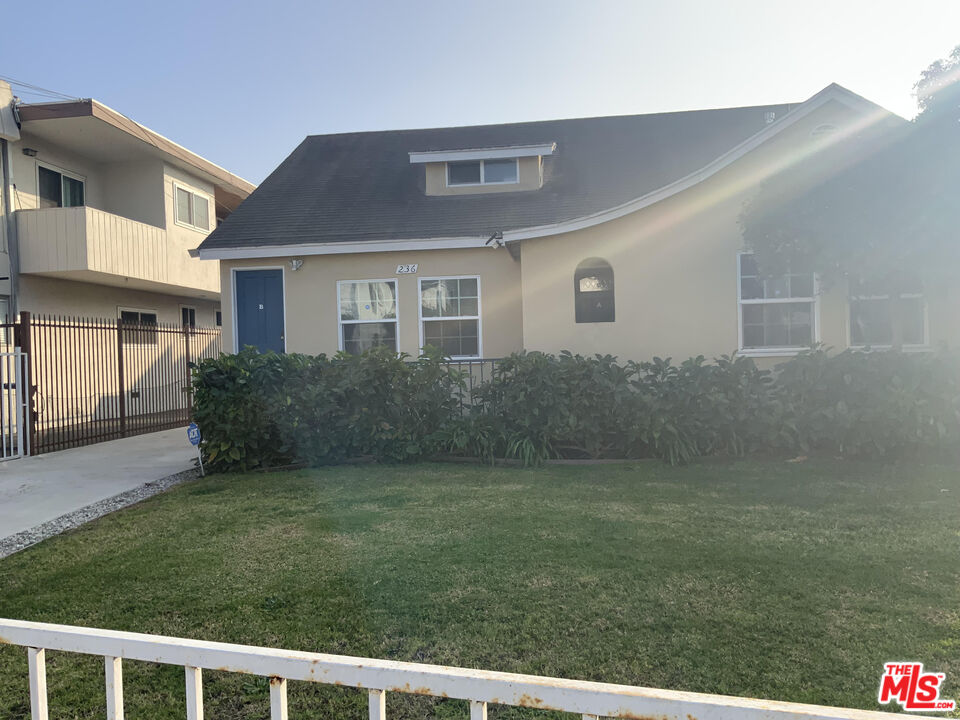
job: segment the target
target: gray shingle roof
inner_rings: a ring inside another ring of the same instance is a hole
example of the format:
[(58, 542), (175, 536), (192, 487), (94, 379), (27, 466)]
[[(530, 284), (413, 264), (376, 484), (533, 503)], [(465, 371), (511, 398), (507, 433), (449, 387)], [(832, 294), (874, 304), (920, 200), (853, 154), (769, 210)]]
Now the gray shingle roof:
[[(337, 242), (488, 236), (495, 232), (564, 221), (605, 210), (644, 195), (696, 171), (764, 128), (768, 110), (782, 118), (794, 105), (780, 105), (478, 126), (308, 136), (283, 162), (202, 245), (202, 249)], [(409, 162), (408, 152), (508, 146), (556, 141), (557, 151), (544, 159), (544, 183), (541, 190), (453, 196), (425, 196), (425, 167)]]

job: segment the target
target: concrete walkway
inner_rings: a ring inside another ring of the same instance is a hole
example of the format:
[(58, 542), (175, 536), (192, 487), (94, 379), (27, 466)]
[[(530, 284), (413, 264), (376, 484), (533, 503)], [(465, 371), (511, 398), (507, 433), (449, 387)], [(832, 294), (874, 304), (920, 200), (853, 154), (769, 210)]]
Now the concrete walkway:
[(179, 428), (0, 463), (0, 538), (16, 534), (71, 512), (142, 485), (191, 468), (197, 452), (188, 442), (184, 428)]

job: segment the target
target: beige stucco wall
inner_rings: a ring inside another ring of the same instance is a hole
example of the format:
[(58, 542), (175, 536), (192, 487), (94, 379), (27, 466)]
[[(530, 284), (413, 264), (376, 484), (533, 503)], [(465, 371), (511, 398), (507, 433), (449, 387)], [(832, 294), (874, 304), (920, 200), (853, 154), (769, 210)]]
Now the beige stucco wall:
[(540, 157), (526, 157), (518, 159), (518, 182), (511, 184), (502, 184), (459, 186), (447, 186), (446, 163), (428, 163), (424, 164), (425, 172), (426, 195), (459, 195), (536, 190), (541, 187), (542, 179), (541, 169), (542, 161)]
[(210, 301), (123, 288), (70, 281), (61, 279), (26, 275), (21, 277), (21, 309), (36, 314), (50, 314), (112, 319), (119, 317), (119, 307), (157, 312), (159, 322), (179, 325), (181, 321), (180, 305), (184, 305), (196, 308), (196, 322), (198, 326), (211, 327), (215, 326), (215, 312), (220, 306), (219, 301)]
[[(168, 265), (170, 273), (179, 278), (177, 284), (219, 291), (219, 274), (215, 262), (202, 262), (190, 257), (189, 251), (198, 247), (205, 237), (214, 229), (216, 221), (215, 189), (212, 184), (201, 180), (172, 165), (164, 164), (163, 186), (167, 235)], [(202, 231), (175, 222), (175, 185), (179, 185), (206, 197), (208, 201), (209, 221), (209, 230)]]
[[(337, 352), (339, 343), (337, 280), (398, 279), (399, 350), (415, 356), (419, 351), (418, 279), (442, 276), (476, 275), (480, 277), (482, 354), (486, 357), (499, 357), (522, 348), (522, 315), (520, 285), (520, 267), (506, 249), (491, 248), (378, 253), (360, 255), (335, 255), (303, 257), (303, 267), (294, 272), (286, 259), (221, 261), (221, 280), (224, 317), (224, 348), (233, 349), (233, 295), (232, 270), (243, 268), (283, 267), (284, 277), (287, 351), (315, 354)], [(418, 274), (396, 275), (397, 264), (418, 264)]]
[(163, 186), (164, 177), (162, 160), (153, 158), (141, 160), (106, 164), (103, 167), (103, 181), (104, 209), (110, 213), (162, 228), (166, 226)]
[[(625, 217), (586, 229), (555, 236), (522, 241), (521, 248), (525, 348), (556, 352), (565, 349), (581, 353), (611, 353), (623, 359), (645, 360), (655, 356), (683, 359), (701, 354), (712, 357), (738, 350), (737, 253), (745, 248), (738, 219), (746, 200), (772, 171), (790, 172), (791, 159), (803, 156), (825, 140), (809, 135), (812, 129), (826, 122), (842, 128), (858, 118), (840, 104), (831, 104), (818, 111), (700, 185)], [(588, 257), (601, 257), (612, 265), (615, 276), (616, 321), (612, 323), (576, 324), (573, 277), (576, 266)], [(958, 291), (932, 287), (928, 299), (930, 345), (960, 342)], [(820, 342), (838, 349), (848, 347), (848, 308), (844, 286), (824, 291), (817, 304)], [(785, 358), (760, 359), (762, 365), (769, 366)]]
[[(14, 210), (33, 209), (39, 207), (38, 194), (38, 166), (43, 165), (84, 179), (85, 204), (98, 209), (107, 210), (104, 198), (104, 170), (101, 164), (71, 152), (64, 148), (26, 133), (22, 133), (20, 142), (11, 146), (11, 183), (15, 185), (13, 204)], [(30, 148), (37, 151), (37, 155), (33, 157), (23, 155), (23, 148)]]

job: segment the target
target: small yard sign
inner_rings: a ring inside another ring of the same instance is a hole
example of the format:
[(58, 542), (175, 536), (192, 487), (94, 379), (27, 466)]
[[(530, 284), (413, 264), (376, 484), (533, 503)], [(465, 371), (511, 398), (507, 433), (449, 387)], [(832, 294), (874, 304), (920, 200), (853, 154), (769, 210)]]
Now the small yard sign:
[(418, 264), (399, 264), (396, 270), (396, 274), (416, 274), (418, 271)]
[(199, 446), (202, 438), (200, 430), (196, 423), (192, 422), (187, 426), (187, 436), (190, 443), (197, 448), (198, 461), (201, 469), (201, 475), (205, 475), (203, 467), (201, 452)]

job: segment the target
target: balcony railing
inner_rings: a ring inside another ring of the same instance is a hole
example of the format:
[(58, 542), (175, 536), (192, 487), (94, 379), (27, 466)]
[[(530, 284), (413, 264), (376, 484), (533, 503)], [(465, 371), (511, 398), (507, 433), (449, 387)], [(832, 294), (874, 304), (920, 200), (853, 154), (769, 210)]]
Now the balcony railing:
[(367, 693), (370, 720), (385, 720), (387, 691), (469, 700), (471, 720), (486, 720), (488, 703), (500, 704), (581, 714), (584, 720), (597, 720), (601, 717), (670, 720), (891, 720), (895, 715), (887, 713), (648, 688), (364, 658), (302, 652), (13, 620), (0, 619), (0, 642), (27, 647), (32, 720), (47, 720), (45, 650), (53, 650), (104, 656), (107, 720), (123, 720), (122, 659), (183, 666), (185, 670), (186, 715), (188, 720), (203, 720), (202, 669), (211, 669), (269, 677), (271, 720), (287, 720), (287, 680), (340, 685), (361, 689)]
[(220, 289), (217, 263), (200, 263), (188, 257), (188, 249), (173, 241), (164, 229), (90, 207), (81, 206), (17, 211), (21, 272), (44, 274), (91, 281), (90, 272), (135, 279), (175, 287), (188, 287), (216, 292)]

